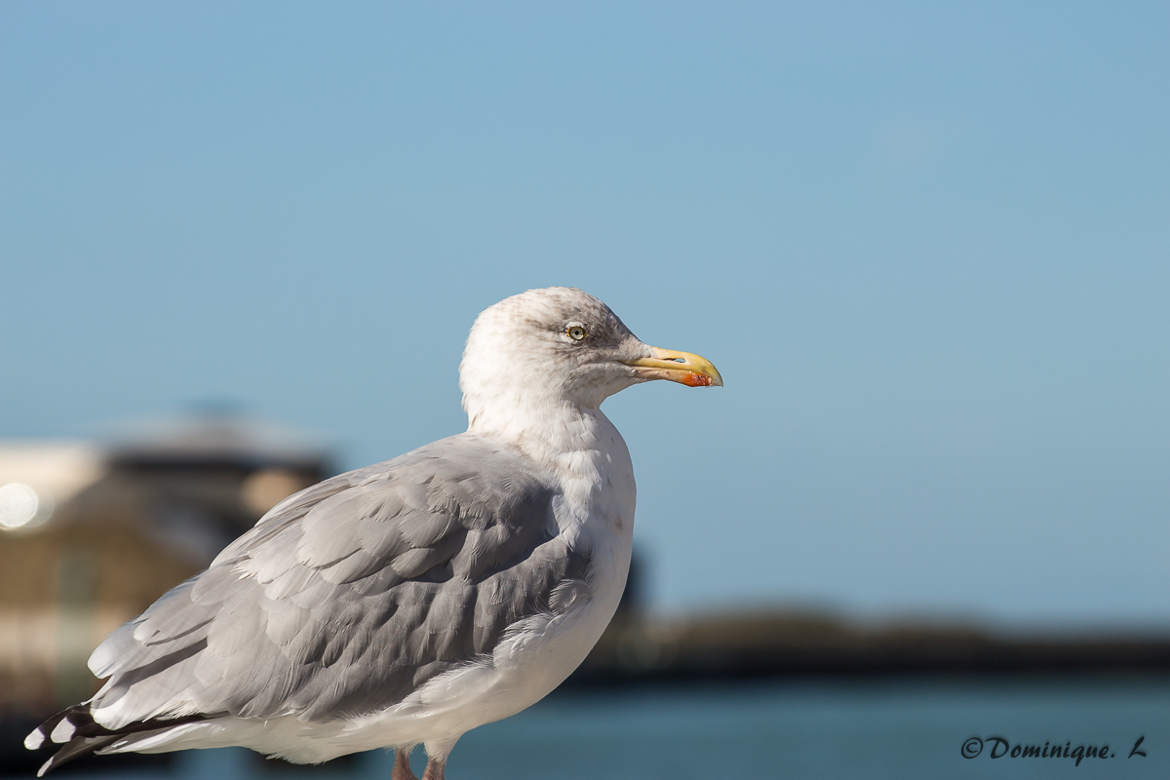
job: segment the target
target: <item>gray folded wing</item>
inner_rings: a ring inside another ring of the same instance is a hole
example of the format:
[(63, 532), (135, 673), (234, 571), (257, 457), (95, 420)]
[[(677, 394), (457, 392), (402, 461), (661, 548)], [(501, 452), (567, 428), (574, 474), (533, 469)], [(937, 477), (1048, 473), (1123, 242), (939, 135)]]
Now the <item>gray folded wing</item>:
[(208, 570), (168, 592), (137, 618), (114, 632), (89, 658), (93, 673), (111, 678), (91, 704), (96, 718), (112, 729), (149, 718), (207, 714), (262, 718), (293, 714), (316, 721), (373, 711), (395, 704), (433, 676), (490, 654), (508, 626), (528, 616), (557, 608), (552, 591), (565, 581), (586, 579), (589, 552), (572, 548), (557, 532), (552, 512), (556, 493), (522, 457), (465, 434), (436, 442), (394, 460), (343, 474), (289, 497), (219, 555)]

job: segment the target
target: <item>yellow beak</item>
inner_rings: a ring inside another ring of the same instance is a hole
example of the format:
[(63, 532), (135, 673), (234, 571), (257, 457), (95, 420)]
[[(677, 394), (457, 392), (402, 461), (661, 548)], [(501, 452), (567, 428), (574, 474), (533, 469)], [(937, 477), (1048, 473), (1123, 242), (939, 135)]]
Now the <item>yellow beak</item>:
[(637, 359), (626, 363), (635, 368), (635, 372), (639, 377), (647, 379), (665, 379), (681, 383), (691, 387), (714, 386), (723, 386), (723, 381), (718, 371), (710, 361), (696, 354), (651, 347), (651, 357)]

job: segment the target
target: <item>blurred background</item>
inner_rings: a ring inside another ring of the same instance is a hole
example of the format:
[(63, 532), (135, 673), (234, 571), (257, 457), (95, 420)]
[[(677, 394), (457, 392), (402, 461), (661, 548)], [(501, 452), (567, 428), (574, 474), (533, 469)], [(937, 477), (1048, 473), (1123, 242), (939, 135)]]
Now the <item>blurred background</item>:
[[(635, 567), (621, 615), (584, 668), (532, 711), (466, 735), (451, 758), (451, 777), (1165, 777), (1170, 770), (1170, 372), (1167, 297), (1170, 290), (1169, 7), (1163, 3), (551, 4), (69, 3), (9, 1), (0, 8), (0, 757), (5, 775), (26, 776), (41, 762), (18, 744), (35, 722), (96, 688), (83, 662), (100, 638), (206, 562), (277, 500), (304, 485), (463, 430), (456, 370), (466, 332), (478, 311), (513, 292), (553, 284), (579, 286), (605, 299), (644, 341), (709, 356), (727, 379), (724, 390), (697, 393), (656, 382), (613, 397), (605, 408), (629, 442), (640, 486)], [(79, 762), (60, 771), (106, 777), (389, 776), (390, 756), (377, 752), (307, 770), (231, 750)], [(1015, 743), (1110, 744), (1117, 758), (1093, 762), (960, 756), (964, 739), (999, 734)], [(1140, 735), (1146, 756), (1126, 756)]]

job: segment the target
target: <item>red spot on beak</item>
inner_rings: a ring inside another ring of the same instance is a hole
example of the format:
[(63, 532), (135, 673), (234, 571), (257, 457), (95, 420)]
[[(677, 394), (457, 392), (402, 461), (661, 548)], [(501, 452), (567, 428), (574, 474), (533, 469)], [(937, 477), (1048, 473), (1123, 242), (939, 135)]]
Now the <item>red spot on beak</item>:
[(693, 372), (689, 372), (683, 380), (683, 383), (690, 387), (696, 387), (711, 386), (711, 377)]

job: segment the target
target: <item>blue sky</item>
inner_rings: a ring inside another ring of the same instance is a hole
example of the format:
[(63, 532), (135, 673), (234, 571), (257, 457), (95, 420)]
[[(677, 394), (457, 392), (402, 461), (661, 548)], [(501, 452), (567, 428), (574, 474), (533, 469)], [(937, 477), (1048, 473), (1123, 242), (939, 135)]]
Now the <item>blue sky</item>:
[(361, 466), (463, 428), (455, 372), (465, 332), (479, 309), (515, 291), (551, 284), (575, 284), (603, 297), (645, 341), (709, 356), (728, 379), (723, 391), (694, 392), (661, 383), (631, 389), (606, 405), (631, 446), (639, 480), (638, 538), (647, 558), (651, 605), (668, 612), (748, 603), (815, 602), (866, 615), (921, 612), (1078, 625), (1170, 619), (1170, 365), (1166, 350), (1170, 280), (1170, 60), (1166, 4), (881, 3), (759, 4), (202, 4), (7, 2), (0, 11), (0, 437), (89, 436), (111, 422), (169, 413), (209, 399), (225, 400), (333, 441), (344, 466)]

